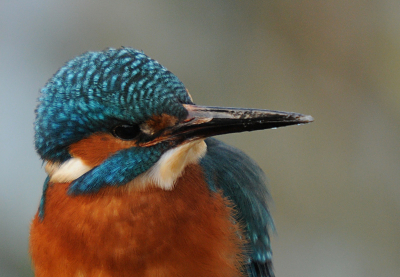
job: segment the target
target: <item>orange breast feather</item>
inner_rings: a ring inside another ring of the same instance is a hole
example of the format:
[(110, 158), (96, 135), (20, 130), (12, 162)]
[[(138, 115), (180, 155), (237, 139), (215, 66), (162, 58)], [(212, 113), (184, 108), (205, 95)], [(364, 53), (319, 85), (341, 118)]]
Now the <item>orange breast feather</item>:
[(176, 186), (173, 190), (167, 191), (157, 188), (149, 188), (141, 191), (132, 189), (128, 190), (123, 186), (118, 188), (108, 187), (92, 195), (67, 196), (68, 184), (50, 184), (47, 193), (44, 219), (41, 223), (36, 214), (31, 227), (30, 249), (37, 277), (48, 276), (103, 276), (156, 276), (165, 277), (169, 276), (224, 277), (241, 276), (240, 269), (242, 261), (242, 243), (238, 236), (240, 228), (232, 223), (231, 216), (234, 211), (229, 202), (219, 193), (210, 192), (205, 182), (201, 168), (197, 165), (191, 165), (186, 168), (184, 175), (178, 179)]

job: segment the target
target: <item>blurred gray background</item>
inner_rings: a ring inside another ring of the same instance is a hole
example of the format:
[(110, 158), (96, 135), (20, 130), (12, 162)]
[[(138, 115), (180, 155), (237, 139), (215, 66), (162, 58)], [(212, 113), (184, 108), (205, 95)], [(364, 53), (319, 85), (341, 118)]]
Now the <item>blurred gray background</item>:
[(129, 46), (140, 49), (175, 73), (189, 89), (197, 104), (262, 108), (299, 112), (313, 115), (316, 121), (309, 125), (223, 136), (221, 139), (245, 151), (258, 162), (269, 177), (269, 185), (274, 201), (272, 208), (278, 234), (273, 236), (274, 263), (277, 276), (325, 276), (400, 276), (400, 39), (400, 2), (395, 0), (336, 0), (192, 1), (165, 1), (159, 0), (115, 1), (13, 1), (1, 0), (0, 5), (0, 222), (0, 276), (32, 276), (27, 248), (30, 221), (37, 209), (45, 174), (33, 144), (34, 111), (40, 88), (64, 62), (88, 50), (102, 50), (108, 47)]

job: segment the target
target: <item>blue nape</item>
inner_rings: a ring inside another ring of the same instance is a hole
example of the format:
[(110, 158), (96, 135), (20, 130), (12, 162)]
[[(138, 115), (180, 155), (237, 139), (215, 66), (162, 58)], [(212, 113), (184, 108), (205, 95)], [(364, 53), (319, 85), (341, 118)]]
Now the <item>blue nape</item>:
[(272, 270), (272, 254), (268, 232), (269, 229), (274, 230), (274, 224), (272, 218), (268, 209), (267, 202), (270, 198), (266, 184), (266, 178), (263, 172), (256, 163), (243, 152), (222, 142), (212, 138), (206, 139), (207, 148), (207, 152), (205, 156), (200, 162), (206, 176), (210, 189), (214, 191), (221, 190), (224, 196), (230, 199), (235, 205), (238, 217), (234, 219), (244, 225), (250, 251), (247, 267), (248, 273), (252, 276), (274, 276)]

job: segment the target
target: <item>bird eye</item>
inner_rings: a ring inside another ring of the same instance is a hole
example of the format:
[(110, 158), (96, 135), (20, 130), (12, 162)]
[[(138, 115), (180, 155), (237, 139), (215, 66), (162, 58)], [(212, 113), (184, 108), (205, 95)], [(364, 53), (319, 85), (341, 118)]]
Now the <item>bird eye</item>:
[(118, 125), (113, 129), (112, 134), (116, 137), (125, 140), (131, 140), (135, 138), (139, 135), (141, 131), (139, 126), (137, 125)]

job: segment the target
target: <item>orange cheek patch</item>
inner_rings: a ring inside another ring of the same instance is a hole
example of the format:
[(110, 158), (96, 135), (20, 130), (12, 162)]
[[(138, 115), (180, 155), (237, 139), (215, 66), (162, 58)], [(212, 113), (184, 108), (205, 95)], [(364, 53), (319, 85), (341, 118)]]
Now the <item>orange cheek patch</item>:
[(104, 133), (95, 133), (89, 137), (85, 138), (78, 142), (71, 145), (69, 149), (70, 154), (74, 157), (80, 158), (86, 165), (94, 167), (99, 165), (105, 160), (112, 155), (118, 151), (129, 148), (137, 146), (135, 141), (126, 141), (119, 139), (115, 137), (110, 134)]

